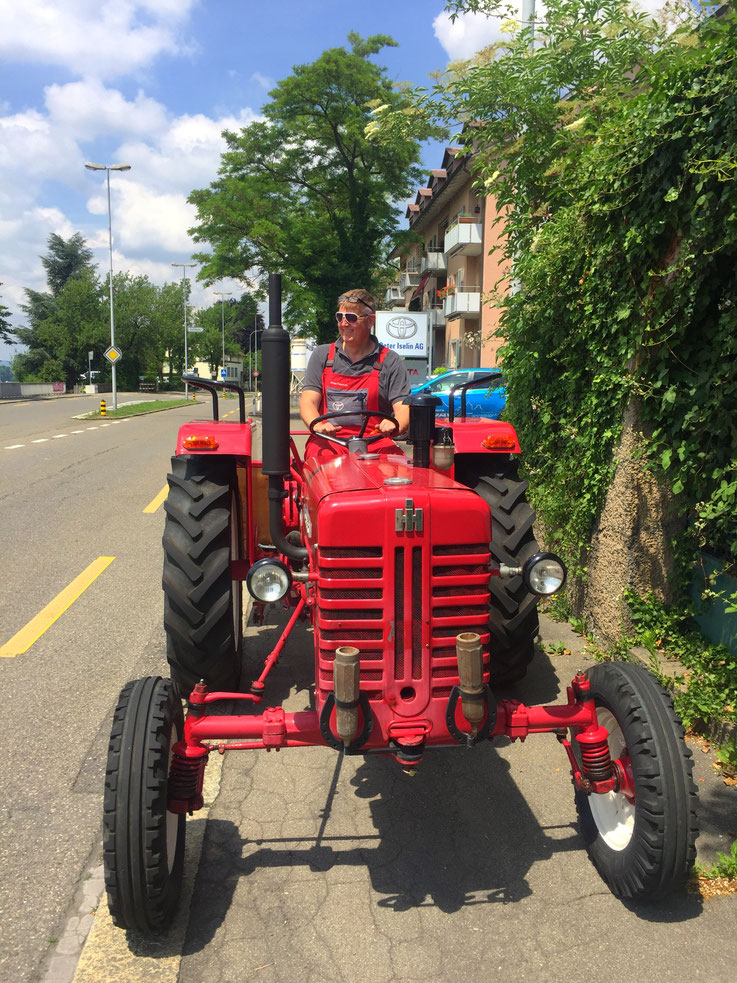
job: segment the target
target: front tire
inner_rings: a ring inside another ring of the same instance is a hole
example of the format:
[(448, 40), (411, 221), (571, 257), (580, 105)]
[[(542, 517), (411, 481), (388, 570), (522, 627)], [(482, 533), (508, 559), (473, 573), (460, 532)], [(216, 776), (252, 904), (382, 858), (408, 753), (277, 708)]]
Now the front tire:
[(211, 459), (176, 457), (172, 459), (172, 473), (168, 474), (169, 492), (165, 507), (163, 590), (165, 594), (164, 624), (167, 635), (167, 657), (172, 678), (185, 698), (201, 678), (211, 690), (237, 690), (240, 681), (242, 634), (242, 583), (231, 578), (231, 561), (240, 558), (240, 514), (237, 484), (231, 464)]
[(683, 886), (689, 877), (695, 858), (695, 842), (698, 831), (696, 819), (696, 791), (692, 776), (691, 753), (685, 742), (683, 727), (674, 710), (671, 698), (652, 675), (641, 666), (616, 662), (596, 665), (588, 673), (600, 725), (608, 729), (611, 758), (630, 759), (635, 793), (632, 802), (623, 793), (587, 794), (577, 789), (575, 797), (581, 831), (591, 860), (614, 894), (625, 899), (652, 900), (662, 898)]
[[(492, 577), (490, 581), (490, 669), (492, 685), (505, 686), (524, 678), (535, 651), (535, 641), (539, 632), (538, 597), (527, 590), (520, 575), (510, 578)], [(527, 559), (540, 550), (533, 532), (535, 513), (526, 499), (528, 483), (518, 479), (516, 466), (511, 465), (505, 472), (483, 476), (474, 476), (468, 483), (487, 503), (491, 512), (492, 530), (491, 554), (494, 562), (511, 566), (522, 566)]]
[(168, 812), (168, 777), (173, 745), (183, 737), (183, 712), (172, 683), (159, 677), (147, 677), (127, 684), (121, 692), (113, 720), (108, 752), (104, 798), (103, 833), (104, 874), (110, 912), (116, 926), (150, 935), (165, 929), (173, 917), (179, 900), (183, 875), (185, 832), (185, 816)]

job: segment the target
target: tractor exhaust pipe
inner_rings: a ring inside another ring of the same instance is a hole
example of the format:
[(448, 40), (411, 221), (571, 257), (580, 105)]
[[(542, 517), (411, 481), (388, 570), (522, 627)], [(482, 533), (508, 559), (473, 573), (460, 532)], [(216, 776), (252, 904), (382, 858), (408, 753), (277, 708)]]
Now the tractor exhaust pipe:
[(483, 717), (485, 705), (483, 677), (483, 656), (480, 636), (472, 632), (464, 632), (456, 636), (456, 652), (458, 664), (462, 713), (470, 725), (473, 736), (477, 734)]
[(290, 339), (281, 322), (281, 274), (269, 274), (269, 327), (262, 332), (262, 366), (263, 376), (262, 399), (262, 473), (268, 477), (269, 529), (272, 541), (281, 553), (296, 561), (304, 561), (308, 554), (307, 549), (288, 542), (284, 534), (282, 508), (283, 501), (287, 494), (284, 489), (284, 479), (290, 475), (290, 437), (289, 432), (290, 410), (289, 398), (290, 380)]
[(344, 746), (348, 746), (354, 739), (358, 731), (358, 716), (360, 677), (360, 654), (357, 648), (350, 646), (341, 646), (336, 649), (333, 667), (333, 678), (336, 713), (336, 731)]

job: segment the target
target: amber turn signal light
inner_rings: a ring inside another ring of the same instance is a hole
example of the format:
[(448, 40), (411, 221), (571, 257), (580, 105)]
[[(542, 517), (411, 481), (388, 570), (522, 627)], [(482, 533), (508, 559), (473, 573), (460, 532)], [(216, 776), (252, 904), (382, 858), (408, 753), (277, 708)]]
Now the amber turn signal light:
[(213, 435), (188, 435), (183, 440), (185, 450), (215, 450), (219, 447), (219, 443)]
[(515, 438), (507, 434), (497, 435), (499, 434), (489, 434), (481, 441), (482, 447), (490, 450), (505, 449), (512, 449), (515, 445)]

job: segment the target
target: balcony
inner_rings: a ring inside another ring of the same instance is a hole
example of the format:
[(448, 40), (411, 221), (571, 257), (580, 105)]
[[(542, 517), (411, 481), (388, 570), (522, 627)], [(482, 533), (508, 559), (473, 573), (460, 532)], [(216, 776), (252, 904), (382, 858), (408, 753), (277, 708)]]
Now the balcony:
[(469, 318), (479, 318), (481, 306), (481, 288), (477, 286), (468, 286), (464, 284), (461, 288), (453, 288), (443, 299), (443, 313), (445, 318), (452, 318), (462, 316)]
[(446, 232), (444, 242), (446, 264), (449, 257), (457, 255), (480, 255), (482, 248), (482, 226), (480, 222), (476, 222), (471, 216), (459, 216)]
[(433, 328), (443, 327), (445, 323), (445, 316), (442, 307), (433, 307), (427, 311), (430, 326)]
[(404, 305), (404, 295), (403, 291), (398, 284), (389, 285), (385, 295), (385, 304), (387, 307), (402, 306)]
[(400, 290), (405, 291), (411, 288), (415, 288), (419, 285), (420, 277), (419, 271), (416, 272), (408, 270), (400, 272), (399, 282)]
[(439, 273), (445, 273), (447, 269), (444, 253), (442, 249), (429, 249), (423, 256), (420, 263), (420, 273), (423, 274), (428, 272), (432, 274)]

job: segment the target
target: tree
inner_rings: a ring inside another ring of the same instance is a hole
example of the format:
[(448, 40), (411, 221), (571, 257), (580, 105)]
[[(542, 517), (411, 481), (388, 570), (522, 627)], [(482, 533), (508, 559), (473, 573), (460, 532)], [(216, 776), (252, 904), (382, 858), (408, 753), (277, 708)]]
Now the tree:
[(384, 258), (399, 235), (396, 202), (407, 196), (420, 176), (418, 135), (405, 135), (390, 144), (371, 143), (364, 134), (373, 112), (387, 106), (399, 109), (407, 104), (385, 73), (368, 59), (395, 41), (381, 34), (364, 40), (351, 33), (350, 48), (330, 48), (311, 64), (296, 66), (293, 74), (277, 84), (264, 111), (267, 120), (224, 134), (228, 147), (222, 158), (220, 177), (208, 189), (193, 191), (189, 200), (197, 206), (198, 225), (191, 231), (196, 241), (210, 243), (214, 251), (196, 256), (203, 265), (201, 276), (210, 283), (224, 277), (244, 278), (244, 272), (255, 269), (258, 276), (277, 271), (284, 275), (287, 323), (300, 327), (303, 333), (327, 340), (335, 335), (333, 316), (338, 293), (353, 286), (381, 289), (387, 275)]
[[(737, 260), (737, 173), (733, 150), (737, 140), (737, 19), (729, 6), (704, 19), (690, 4), (671, 8), (671, 21), (659, 24), (619, 0), (548, 0), (546, 18), (537, 24), (534, 47), (530, 30), (508, 20), (506, 39), (468, 64), (453, 67), (432, 93), (416, 93), (416, 117), (387, 116), (374, 139), (389, 140), (411, 128), (413, 117), (461, 123), (479, 187), (494, 195), (505, 214), (505, 251), (520, 288), (497, 301), (504, 309), (504, 361), (509, 411), (520, 433), (538, 504), (547, 526), (575, 567), (580, 565), (609, 490), (614, 448), (623, 429), (625, 410), (634, 412), (650, 468), (669, 486), (689, 531), (727, 560), (737, 558), (737, 371), (737, 281), (733, 275)], [(500, 9), (500, 4), (461, 0), (451, 5), (453, 10)], [(686, 562), (696, 556), (691, 538)]]
[(13, 331), (10, 321), (10, 311), (0, 300), (0, 341), (3, 341), (9, 344), (14, 344)]
[[(68, 384), (75, 384), (79, 374), (87, 369), (87, 355), (81, 357), (75, 373), (69, 363), (70, 352), (78, 347), (70, 338), (62, 341), (65, 324), (77, 336), (77, 327), (70, 322), (68, 309), (59, 310), (60, 300), (67, 284), (76, 281), (82, 284), (79, 291), (70, 290), (65, 303), (74, 307), (84, 294), (88, 300), (100, 289), (91, 259), (92, 255), (79, 232), (67, 240), (52, 232), (48, 240), (48, 254), (40, 258), (46, 271), (49, 290), (44, 292), (26, 288), (27, 303), (22, 306), (28, 322), (26, 326), (16, 329), (15, 334), (19, 342), (27, 347), (26, 351), (14, 357), (13, 368), (19, 381), (57, 381), (67, 379)], [(54, 347), (58, 342), (63, 347), (57, 352)], [(85, 303), (86, 314), (90, 311), (89, 303)]]
[[(159, 289), (144, 275), (135, 276), (127, 272), (114, 274), (113, 287), (116, 346), (123, 352), (123, 357), (118, 364), (115, 375), (120, 389), (134, 390), (138, 388), (140, 377), (153, 374), (158, 376), (157, 367), (160, 360), (156, 339), (157, 333), (155, 324)], [(109, 292), (106, 292), (106, 303), (109, 310)], [(109, 341), (107, 337), (104, 348), (108, 347)]]
[(52, 295), (57, 298), (65, 285), (70, 279), (82, 277), (86, 270), (93, 269), (92, 259), (93, 255), (91, 250), (87, 247), (82, 234), (78, 232), (67, 240), (55, 233), (50, 234), (48, 241), (48, 254), (40, 258), (46, 272), (48, 285)]

